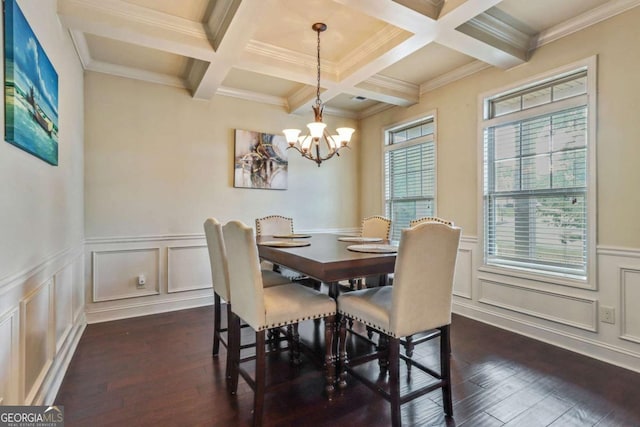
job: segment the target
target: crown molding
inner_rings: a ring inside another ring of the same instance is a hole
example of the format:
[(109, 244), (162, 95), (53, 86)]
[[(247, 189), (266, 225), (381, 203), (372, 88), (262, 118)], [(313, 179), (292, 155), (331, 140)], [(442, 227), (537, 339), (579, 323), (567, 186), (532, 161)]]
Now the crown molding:
[[(247, 44), (245, 48), (246, 53), (265, 57), (273, 61), (282, 62), (293, 66), (315, 71), (317, 64), (317, 57), (314, 55), (303, 54), (291, 50), (255, 40), (250, 40)], [(323, 75), (330, 75), (332, 80), (337, 80), (337, 67), (335, 62), (321, 59), (321, 64)]]
[(421, 96), (426, 93), (435, 89), (469, 76), (492, 66), (479, 60), (475, 60), (475, 61), (457, 68), (453, 70), (421, 84), (420, 87), (420, 94)]
[(507, 23), (493, 16), (486, 13), (482, 13), (469, 21), (465, 24), (477, 30), (511, 46), (519, 50), (526, 51), (531, 43), (531, 37), (527, 34), (518, 30)]
[(529, 50), (533, 50), (540, 47), (605, 20), (629, 10), (640, 5), (640, 0), (612, 0), (599, 7), (595, 8), (555, 26), (541, 32), (530, 43)]
[(182, 34), (190, 37), (208, 40), (207, 34), (202, 23), (191, 21), (187, 19), (171, 15), (121, 0), (63, 0), (61, 3), (65, 6), (78, 7), (115, 17), (128, 21), (160, 28), (160, 29)]
[(110, 75), (138, 80), (175, 87), (183, 89), (187, 89), (187, 84), (184, 79), (174, 76), (158, 73), (148, 71), (130, 67), (103, 62), (101, 61), (92, 60), (85, 66), (85, 70), (102, 73)]
[(358, 120), (361, 120), (392, 108), (396, 105), (388, 104), (380, 102), (369, 107), (363, 110), (358, 113)]
[(217, 0), (214, 5), (211, 15), (207, 21), (205, 28), (208, 32), (210, 40), (211, 40), (215, 50), (217, 49), (237, 10), (241, 0)]
[(372, 86), (404, 94), (409, 98), (416, 98), (417, 103), (417, 96), (419, 88), (419, 85), (414, 84), (390, 77), (379, 74), (375, 74), (361, 83), (370, 86)]
[(92, 62), (92, 60), (86, 38), (83, 32), (75, 30), (69, 30), (70, 35), (75, 48), (82, 65), (83, 69), (87, 69), (88, 65)]
[(359, 116), (358, 112), (353, 111), (339, 108), (331, 107), (325, 105), (324, 109), (323, 111), (325, 115), (329, 115), (343, 118), (347, 118), (357, 120)]
[(216, 95), (232, 97), (249, 101), (272, 105), (287, 108), (288, 104), (286, 99), (276, 96), (263, 94), (251, 91), (221, 86), (216, 90)]

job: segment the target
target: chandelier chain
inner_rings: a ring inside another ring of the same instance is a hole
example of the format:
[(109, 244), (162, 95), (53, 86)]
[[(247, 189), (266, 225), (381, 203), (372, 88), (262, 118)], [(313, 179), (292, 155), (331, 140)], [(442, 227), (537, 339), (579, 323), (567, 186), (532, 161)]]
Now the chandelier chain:
[(319, 106), (321, 105), (320, 95), (321, 75), (320, 49), (320, 30), (318, 30), (317, 33), (317, 84), (316, 101), (316, 105)]

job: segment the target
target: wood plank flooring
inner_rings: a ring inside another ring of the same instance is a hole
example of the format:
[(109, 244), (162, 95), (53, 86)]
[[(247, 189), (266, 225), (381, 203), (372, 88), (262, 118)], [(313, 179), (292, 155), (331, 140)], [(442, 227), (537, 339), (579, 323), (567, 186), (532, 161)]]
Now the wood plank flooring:
[[(56, 404), (64, 405), (66, 426), (251, 426), (253, 393), (241, 378), (237, 396), (227, 394), (224, 377), (226, 352), (222, 346), (218, 359), (211, 357), (213, 311), (212, 306), (92, 325), (86, 328), (56, 399)], [(640, 426), (640, 374), (623, 369), (459, 316), (455, 316), (451, 327), (454, 418), (446, 419), (443, 414), (441, 393), (437, 390), (402, 407), (403, 426), (580, 426)], [(266, 395), (264, 423), (268, 426), (318, 426), (381, 427), (390, 425), (389, 404), (351, 378), (346, 390), (329, 403), (322, 395), (323, 383), (322, 373), (312, 359), (304, 355), (302, 367), (292, 368), (288, 363), (288, 353), (270, 354), (268, 361), (268, 383), (279, 384)], [(417, 346), (414, 356), (430, 366), (438, 367), (437, 341)], [(306, 321), (300, 328), (301, 334), (312, 347), (321, 345), (323, 325)], [(414, 367), (409, 378), (404, 363), (401, 370), (404, 392), (427, 381)], [(367, 346), (353, 338), (350, 351), (365, 351)], [(375, 379), (378, 375), (377, 363), (362, 368)], [(252, 338), (249, 330), (243, 330), (243, 339)], [(384, 376), (378, 380), (383, 387), (386, 381)]]

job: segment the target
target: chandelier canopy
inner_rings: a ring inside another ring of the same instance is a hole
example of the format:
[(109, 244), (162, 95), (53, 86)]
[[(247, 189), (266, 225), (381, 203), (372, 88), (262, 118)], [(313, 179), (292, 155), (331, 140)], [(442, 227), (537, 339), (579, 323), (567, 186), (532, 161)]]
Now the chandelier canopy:
[(312, 28), (317, 34), (317, 82), (316, 99), (312, 108), (314, 112), (315, 120), (307, 125), (309, 133), (305, 135), (300, 135), (302, 130), (296, 129), (284, 129), (283, 132), (289, 145), (287, 149), (293, 148), (299, 152), (303, 157), (316, 162), (319, 168), (322, 161), (329, 159), (335, 155), (339, 155), (339, 151), (343, 148), (349, 148), (348, 144), (355, 129), (343, 127), (336, 129), (336, 134), (330, 135), (326, 129), (326, 125), (323, 121), (322, 117), (324, 106), (320, 98), (320, 78), (321, 74), (320, 57), (320, 33), (325, 31), (328, 27), (323, 23), (313, 23)]

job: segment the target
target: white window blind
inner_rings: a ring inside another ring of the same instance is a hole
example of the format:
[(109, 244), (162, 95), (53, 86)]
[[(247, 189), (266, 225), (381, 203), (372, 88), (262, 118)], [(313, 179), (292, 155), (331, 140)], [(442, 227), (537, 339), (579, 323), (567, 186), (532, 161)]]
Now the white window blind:
[(435, 158), (434, 123), (432, 117), (397, 129), (387, 131), (387, 142), (384, 157), (385, 195), (385, 215), (392, 220), (391, 240), (399, 240), (401, 229), (409, 227), (409, 222), (414, 219), (425, 216), (433, 216), (435, 207)]
[(588, 140), (587, 71), (581, 71), (515, 92), (485, 100), (484, 155), (484, 239), (485, 263), (494, 265), (526, 268), (546, 273), (556, 273), (582, 278), (586, 277), (588, 254)]

